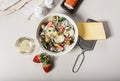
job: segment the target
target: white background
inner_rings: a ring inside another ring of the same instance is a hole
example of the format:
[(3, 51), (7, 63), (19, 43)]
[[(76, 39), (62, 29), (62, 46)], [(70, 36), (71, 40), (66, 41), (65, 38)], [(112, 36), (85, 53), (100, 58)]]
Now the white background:
[(36, 31), (40, 20), (36, 18), (33, 16), (31, 20), (29, 22), (21, 13), (17, 12), (11, 15), (7, 16), (3, 14), (0, 14), (0, 81), (52, 81), (69, 81), (99, 81), (116, 81), (120, 80), (120, 8), (120, 0), (84, 0), (82, 4), (80, 6), (77, 12), (73, 15), (71, 15), (65, 12), (60, 6), (60, 5), (62, 1), (58, 1), (54, 9), (53, 9), (48, 13), (58, 12), (67, 14), (72, 17), (75, 21), (76, 23), (78, 22), (82, 22), (86, 21), (87, 18), (91, 18), (96, 20), (99, 21), (104, 21), (105, 23), (105, 27), (107, 35), (107, 40), (98, 40), (97, 42), (94, 50), (86, 52), (85, 55), (86, 56), (83, 64), (81, 68), (78, 73), (73, 73), (72, 70), (73, 65), (76, 57), (82, 50), (77, 46), (70, 52), (68, 54), (56, 57), (55, 56), (54, 63), (54, 67), (51, 72), (47, 73), (45, 73), (42, 69), (42, 65), (33, 63), (32, 60), (34, 56), (36, 53), (40, 53), (41, 50), (38, 51), (30, 55), (22, 55), (17, 52), (15, 47), (15, 43), (18, 38), (21, 37), (25, 36), (30, 37), (36, 40)]

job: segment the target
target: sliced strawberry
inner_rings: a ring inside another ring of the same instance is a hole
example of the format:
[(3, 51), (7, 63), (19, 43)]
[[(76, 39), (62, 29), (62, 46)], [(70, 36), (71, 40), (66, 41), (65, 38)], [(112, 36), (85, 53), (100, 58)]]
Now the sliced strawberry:
[(47, 63), (43, 63), (43, 68), (46, 73), (50, 71), (51, 69), (51, 64), (49, 63), (45, 64)]
[(33, 62), (38, 63), (42, 62), (40, 60), (40, 55), (37, 55), (33, 58)]
[(60, 29), (61, 32), (64, 32), (65, 31), (65, 27), (61, 26)]
[(52, 27), (53, 26), (53, 22), (52, 21), (48, 23), (47, 26), (48, 27)]
[(63, 26), (57, 26), (57, 28), (60, 32), (64, 32), (65, 31), (65, 27)]
[(60, 50), (64, 50), (64, 47), (63, 46), (58, 44), (54, 44), (54, 45), (56, 48), (56, 49)]

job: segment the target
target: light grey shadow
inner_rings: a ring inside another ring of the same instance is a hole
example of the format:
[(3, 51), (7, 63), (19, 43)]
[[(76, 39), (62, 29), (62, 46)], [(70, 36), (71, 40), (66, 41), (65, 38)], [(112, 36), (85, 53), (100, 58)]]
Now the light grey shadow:
[(65, 14), (72, 18), (75, 22), (77, 24), (79, 22), (85, 22), (85, 19), (82, 17), (83, 16), (77, 13), (71, 14), (69, 12), (65, 12), (62, 14)]
[(62, 0), (54, 0), (55, 5), (56, 5)]
[(107, 21), (103, 21), (103, 23), (105, 31), (106, 37), (107, 39), (111, 37), (112, 36), (112, 32), (110, 28), (109, 23)]
[(57, 58), (56, 58), (53, 56), (51, 56), (51, 69), (52, 71), (55, 67), (55, 62)]

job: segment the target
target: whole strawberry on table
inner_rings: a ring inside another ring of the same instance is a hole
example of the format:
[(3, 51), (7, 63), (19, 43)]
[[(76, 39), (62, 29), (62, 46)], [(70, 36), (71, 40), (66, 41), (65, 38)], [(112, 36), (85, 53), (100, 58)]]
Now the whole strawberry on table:
[(50, 71), (52, 69), (51, 65), (50, 56), (44, 53), (40, 54), (38, 54), (34, 56), (33, 61), (33, 62), (38, 63), (42, 63), (43, 65), (43, 69), (46, 73)]

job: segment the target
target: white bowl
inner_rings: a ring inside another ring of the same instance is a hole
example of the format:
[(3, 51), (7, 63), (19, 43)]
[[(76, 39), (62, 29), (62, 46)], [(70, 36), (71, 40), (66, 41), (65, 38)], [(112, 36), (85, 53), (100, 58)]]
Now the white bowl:
[[(57, 55), (62, 55), (66, 54), (72, 50), (76, 44), (78, 39), (78, 31), (77, 26), (73, 20), (68, 16), (63, 14), (57, 13), (52, 13), (54, 14), (49, 14), (42, 18), (38, 27), (37, 30), (36, 36), (38, 41), (40, 45), (40, 46), (45, 53), (56, 56)], [(74, 26), (75, 34), (74, 33), (75, 38), (74, 42), (63, 51), (56, 53), (57, 52), (52, 52), (44, 48), (39, 40), (39, 33), (40, 27), (39, 27), (41, 23), (42, 23), (50, 18), (52, 16), (57, 16), (64, 17)]]

